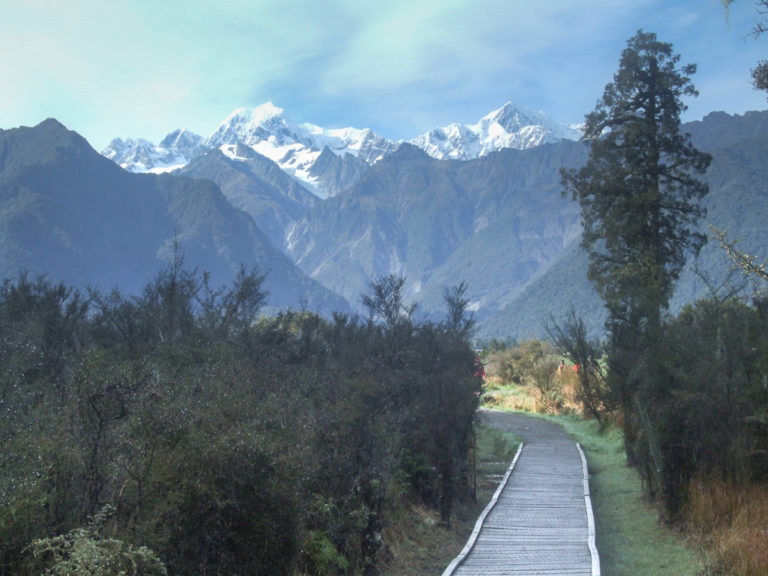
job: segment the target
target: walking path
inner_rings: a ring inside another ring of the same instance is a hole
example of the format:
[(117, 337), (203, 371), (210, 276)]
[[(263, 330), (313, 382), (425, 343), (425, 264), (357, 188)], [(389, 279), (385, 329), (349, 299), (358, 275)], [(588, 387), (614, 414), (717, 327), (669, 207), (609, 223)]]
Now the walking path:
[(487, 411), (481, 417), (497, 427), (511, 431), (523, 439), (523, 445), (491, 502), (478, 520), (474, 531), (464, 549), (445, 571), (442, 576), (548, 575), (571, 576), (600, 576), (600, 567), (595, 542), (594, 526), (585, 461), (580, 447), (558, 426), (546, 421), (519, 414)]

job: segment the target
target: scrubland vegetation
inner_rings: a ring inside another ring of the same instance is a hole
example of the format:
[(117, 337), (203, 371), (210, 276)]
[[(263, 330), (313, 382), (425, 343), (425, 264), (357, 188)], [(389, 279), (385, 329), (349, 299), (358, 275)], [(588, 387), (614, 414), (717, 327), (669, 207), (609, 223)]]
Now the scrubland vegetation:
[(462, 499), (457, 502), (454, 518), (449, 528), (440, 524), (437, 512), (412, 501), (406, 507), (402, 508), (396, 518), (385, 531), (385, 537), (390, 541), (389, 558), (384, 573), (401, 576), (440, 576), (453, 559), (464, 547), (481, 513), (491, 499), (510, 464), (517, 449), (519, 440), (507, 432), (494, 428), (480, 421), (475, 424), (475, 446), (472, 457), (475, 468), (475, 483), (472, 489), (472, 497)]
[(177, 260), (136, 298), (80, 292), (41, 279), (6, 282), (0, 291), (1, 400), (0, 508), (0, 574), (227, 574), (242, 571), (254, 574), (439, 574), (460, 548), (514, 452), (514, 442), (474, 421), (477, 405), (555, 416), (588, 450), (603, 569), (609, 574), (765, 574), (766, 562), (768, 358), (768, 308), (763, 301), (712, 300), (697, 302), (664, 323), (663, 385), (647, 398), (634, 463), (628, 459), (622, 409), (607, 381), (604, 343), (588, 340), (575, 314), (553, 329), (551, 341), (529, 341), (513, 346), (491, 341), (483, 354), (487, 377), (482, 390), (467, 337), (472, 321), (465, 314), (461, 287), (446, 293), (447, 317), (442, 323), (415, 323), (400, 299), (400, 280), (382, 278), (365, 298), (372, 320), (338, 316), (328, 320), (304, 311), (259, 319), (261, 275), (243, 270), (232, 288), (214, 290)]
[(283, 312), (267, 319), (257, 316), (264, 299), (259, 272), (242, 270), (231, 288), (212, 289), (204, 276), (185, 269), (179, 256), (137, 297), (79, 292), (43, 279), (20, 278), (0, 288), (0, 575), (49, 574), (79, 575), (154, 574), (376, 574), (394, 560), (397, 520), (416, 508), (446, 531), (456, 520), (456, 503), (471, 500), (475, 486), (472, 466), (473, 426), (482, 381), (474, 373), (475, 355), (466, 338), (472, 321), (464, 315), (463, 288), (446, 291), (447, 321), (440, 323), (414, 323), (400, 298), (402, 282), (390, 276), (374, 284), (366, 298), (370, 321), (338, 315), (328, 320), (307, 312)]

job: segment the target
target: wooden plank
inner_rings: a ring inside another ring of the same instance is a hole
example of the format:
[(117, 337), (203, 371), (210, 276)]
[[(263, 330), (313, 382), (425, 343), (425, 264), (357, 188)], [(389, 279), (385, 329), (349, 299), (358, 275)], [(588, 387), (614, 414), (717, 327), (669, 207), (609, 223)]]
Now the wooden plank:
[(589, 490), (587, 464), (581, 447), (562, 434), (554, 434), (551, 438), (537, 430), (535, 441), (521, 446), (491, 501), (479, 518), (466, 546), (444, 571), (443, 576), (547, 575), (556, 574), (563, 576), (600, 576), (599, 558), (595, 542), (595, 530)]

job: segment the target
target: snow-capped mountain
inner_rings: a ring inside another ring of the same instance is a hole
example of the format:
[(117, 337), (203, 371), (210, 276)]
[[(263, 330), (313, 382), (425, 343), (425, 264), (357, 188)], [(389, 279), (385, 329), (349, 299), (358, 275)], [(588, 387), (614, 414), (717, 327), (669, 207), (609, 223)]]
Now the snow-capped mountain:
[(369, 129), (348, 128), (328, 129), (309, 123), (293, 124), (286, 119), (282, 109), (269, 102), (256, 108), (241, 108), (236, 110), (222, 122), (206, 141), (209, 147), (220, 147), (224, 145), (240, 143), (247, 145), (280, 164), (286, 156), (293, 156), (298, 151), (311, 151), (316, 158), (326, 146), (337, 155), (350, 154), (372, 164), (396, 148), (397, 144), (380, 136)]
[(480, 157), (503, 148), (525, 149), (566, 139), (577, 140), (582, 136), (578, 127), (570, 126), (555, 122), (544, 113), (518, 107), (511, 103), (507, 103), (501, 108), (483, 117), (478, 123), (471, 125), (456, 124), (434, 129), (410, 141), (434, 158), (466, 160)]
[(149, 172), (156, 173), (167, 172), (183, 166), (206, 149), (203, 137), (184, 129), (178, 129), (168, 134), (157, 146), (145, 139), (113, 139), (108, 146), (101, 154), (117, 163), (127, 170), (138, 173)]
[[(206, 138), (185, 130), (177, 130), (169, 134), (157, 146), (144, 139), (113, 140), (101, 154), (133, 172), (162, 172), (182, 167), (205, 150), (218, 148), (226, 155), (236, 160), (237, 145), (245, 145), (273, 161), (303, 185), (320, 197), (332, 196), (350, 185), (371, 165), (396, 149), (402, 142), (389, 140), (368, 129), (348, 128), (328, 129), (309, 123), (293, 123), (287, 119), (282, 108), (269, 102), (254, 108), (240, 108), (234, 111)], [(577, 140), (581, 134), (578, 128), (557, 123), (541, 112), (535, 112), (507, 103), (501, 108), (487, 115), (474, 125), (452, 124), (446, 127), (434, 129), (410, 141), (433, 157), (440, 159), (473, 159), (503, 148), (524, 149), (564, 139)]]
[(115, 139), (101, 153), (131, 172), (163, 172), (180, 168), (204, 151), (218, 148), (227, 156), (237, 160), (237, 145), (245, 145), (278, 164), (281, 168), (318, 196), (325, 197), (335, 194), (349, 184), (342, 176), (357, 177), (364, 171), (364, 167), (372, 164), (397, 148), (400, 144), (386, 139), (369, 129), (348, 128), (328, 129), (309, 123), (295, 124), (286, 119), (282, 109), (269, 102), (255, 108), (239, 108), (233, 112), (206, 138), (185, 130), (177, 130), (169, 134), (157, 146), (145, 139)]
[(369, 129), (346, 128), (336, 129), (326, 129), (310, 123), (294, 124), (285, 119), (282, 109), (269, 102), (256, 108), (239, 108), (226, 118), (206, 140), (206, 145), (211, 148), (219, 148), (228, 156), (237, 144), (244, 144), (272, 160), (318, 195), (327, 196), (322, 176), (315, 168), (318, 159), (326, 148), (341, 159), (349, 155), (370, 165), (396, 148), (397, 144), (378, 135)]

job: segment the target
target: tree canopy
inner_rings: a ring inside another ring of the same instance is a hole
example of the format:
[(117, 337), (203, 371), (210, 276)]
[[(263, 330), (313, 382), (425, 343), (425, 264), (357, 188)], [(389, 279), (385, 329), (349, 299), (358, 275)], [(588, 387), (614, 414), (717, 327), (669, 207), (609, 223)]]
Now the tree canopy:
[(696, 178), (708, 168), (710, 157), (694, 148), (688, 136), (680, 133), (680, 115), (686, 108), (681, 98), (698, 94), (688, 77), (696, 71), (696, 65), (679, 66), (680, 56), (672, 53), (672, 45), (658, 41), (655, 34), (640, 31), (629, 40), (613, 82), (608, 84), (595, 110), (586, 117), (585, 140), (590, 148), (589, 161), (579, 170), (562, 171), (564, 190), (580, 201), (584, 228), (583, 244), (590, 254), (589, 274), (606, 304), (614, 322), (633, 314), (655, 322), (671, 296), (674, 283), (683, 267), (687, 252), (697, 252), (705, 239), (694, 226), (706, 212), (699, 202), (708, 192), (707, 185)]
[(564, 192), (580, 202), (583, 227), (582, 243), (589, 255), (588, 275), (606, 305), (608, 315), (610, 387), (625, 412), (625, 437), (631, 462), (634, 438), (653, 439), (650, 429), (639, 433), (644, 421), (641, 400), (661, 382), (653, 368), (658, 364), (662, 318), (687, 256), (698, 253), (706, 238), (697, 229), (698, 222), (706, 213), (701, 201), (708, 191), (707, 185), (699, 179), (709, 166), (711, 157), (693, 147), (689, 135), (680, 133), (681, 115), (686, 108), (682, 98), (698, 95), (690, 77), (697, 70), (694, 64), (682, 65), (671, 44), (659, 41), (655, 34), (640, 31), (627, 42), (613, 81), (607, 85), (594, 111), (587, 115), (584, 138), (590, 150), (589, 160), (581, 169), (561, 171)]

